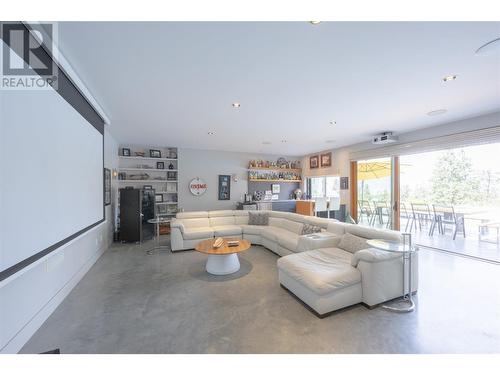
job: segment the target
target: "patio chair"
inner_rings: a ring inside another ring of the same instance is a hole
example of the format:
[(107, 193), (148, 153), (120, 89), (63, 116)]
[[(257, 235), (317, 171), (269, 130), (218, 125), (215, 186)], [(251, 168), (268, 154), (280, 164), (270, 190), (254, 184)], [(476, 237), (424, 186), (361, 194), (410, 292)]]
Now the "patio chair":
[(405, 233), (406, 231), (407, 233), (409, 222), (410, 224), (410, 217), (407, 210), (406, 205), (405, 203), (401, 202), (400, 205), (400, 218), (402, 219), (406, 219)]
[[(386, 227), (389, 229), (392, 221), (392, 211), (390, 208), (390, 204), (387, 203), (389, 202), (383, 201), (374, 201), (373, 203), (375, 210), (375, 216), (378, 217), (379, 221), (380, 224), (384, 224), (384, 216), (387, 216), (387, 220)], [(374, 219), (373, 222), (375, 221)]]
[(411, 203), (410, 226), (410, 233), (415, 225), (415, 231), (417, 228), (417, 222), (418, 224), (419, 230), (422, 230), (422, 226), (427, 224), (428, 222), (432, 220), (432, 217), (428, 203)]
[(375, 218), (374, 211), (371, 206), (370, 202), (365, 200), (358, 200), (359, 216), (359, 220), (357, 221), (361, 221), (362, 217), (362, 215), (365, 215), (368, 221), (368, 225), (372, 225)]
[(454, 241), (459, 230), (461, 230), (464, 238), (466, 237), (465, 231), (465, 227), (464, 216), (456, 214), (453, 206), (433, 205), (433, 209), (434, 215), (430, 230), (428, 235), (433, 235), (435, 228), (437, 225), (439, 233), (445, 235), (446, 225), (453, 225), (453, 239)]

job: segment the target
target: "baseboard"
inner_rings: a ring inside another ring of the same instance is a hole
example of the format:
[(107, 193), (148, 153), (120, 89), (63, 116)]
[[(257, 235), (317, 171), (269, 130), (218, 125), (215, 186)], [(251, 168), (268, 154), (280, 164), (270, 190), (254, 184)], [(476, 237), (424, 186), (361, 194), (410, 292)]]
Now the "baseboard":
[(67, 296), (71, 291), (100, 257), (108, 248), (104, 248), (95, 253), (65, 285), (47, 302), (17, 334), (0, 350), (0, 354), (13, 354), (18, 353), (34, 334)]

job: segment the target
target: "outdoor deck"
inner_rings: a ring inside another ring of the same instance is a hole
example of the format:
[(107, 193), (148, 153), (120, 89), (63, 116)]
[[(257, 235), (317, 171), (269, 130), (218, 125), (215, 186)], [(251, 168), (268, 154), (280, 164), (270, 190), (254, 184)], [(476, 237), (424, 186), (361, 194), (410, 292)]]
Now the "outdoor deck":
[[(466, 237), (464, 238), (462, 234), (458, 233), (456, 239), (453, 240), (451, 231), (447, 230), (445, 234), (439, 234), (437, 230), (434, 232), (433, 236), (429, 236), (429, 224), (422, 226), (422, 230), (412, 230), (413, 243), (423, 246), (434, 248), (480, 258), (496, 262), (500, 262), (500, 245), (492, 242), (480, 241), (478, 233), (478, 226), (473, 224), (466, 225)], [(482, 236), (491, 241), (496, 241), (496, 230)], [(406, 224), (406, 218), (401, 218), (401, 230), (404, 231)], [(373, 227), (382, 228), (386, 228), (386, 223), (382, 224), (376, 222)], [(369, 225), (367, 220), (364, 216), (360, 223), (361, 225)], [(388, 220), (385, 216), (384, 220)]]

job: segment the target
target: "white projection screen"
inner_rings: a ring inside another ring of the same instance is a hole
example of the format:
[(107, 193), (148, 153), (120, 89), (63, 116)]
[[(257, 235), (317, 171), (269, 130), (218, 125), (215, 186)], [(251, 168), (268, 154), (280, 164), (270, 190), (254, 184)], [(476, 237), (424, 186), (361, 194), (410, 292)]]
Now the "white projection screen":
[[(0, 275), (7, 277), (52, 251), (56, 248), (104, 220), (103, 183), (103, 132), (94, 126), (60, 93), (51, 89), (42, 91), (18, 90), (0, 92), (1, 105), (0, 110), (0, 196), (1, 200), (0, 245)], [(76, 89), (71, 83), (73, 97)]]

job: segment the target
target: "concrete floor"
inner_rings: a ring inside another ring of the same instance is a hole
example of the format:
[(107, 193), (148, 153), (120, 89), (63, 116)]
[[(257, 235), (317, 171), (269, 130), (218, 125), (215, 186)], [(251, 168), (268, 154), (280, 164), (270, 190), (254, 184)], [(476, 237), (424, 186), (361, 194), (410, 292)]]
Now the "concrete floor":
[(25, 346), (21, 353), (36, 353), (58, 348), (64, 353), (500, 353), (500, 266), (423, 249), (420, 255), (420, 285), (416, 311), (408, 314), (398, 314), (379, 308), (369, 310), (359, 305), (346, 309), (320, 320), (278, 285), (276, 265), (277, 256), (262, 247), (256, 246), (241, 254), (242, 269), (232, 276), (218, 277), (208, 275), (204, 269), (206, 256), (193, 251), (177, 253), (164, 252), (147, 255), (141, 246), (116, 244), (106, 252)]

